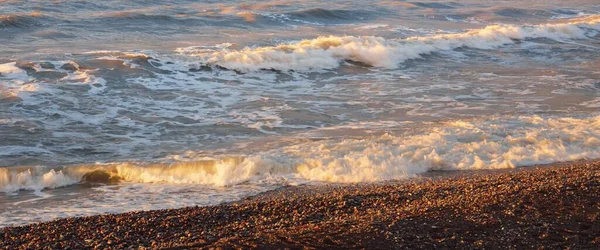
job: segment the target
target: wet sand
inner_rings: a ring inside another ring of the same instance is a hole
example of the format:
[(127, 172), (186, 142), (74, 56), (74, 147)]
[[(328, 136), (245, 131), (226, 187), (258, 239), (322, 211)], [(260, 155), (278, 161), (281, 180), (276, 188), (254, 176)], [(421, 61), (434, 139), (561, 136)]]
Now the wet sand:
[(501, 249), (546, 248), (599, 249), (600, 242), (600, 160), (552, 164), (507, 171), (474, 172), (423, 178), (413, 181), (319, 187), (305, 186), (285, 188), (233, 203), (209, 207), (193, 207), (180, 209), (134, 212), (122, 214), (63, 219), (37, 224), (0, 229), (0, 249), (90, 249), (165, 248), (169, 249), (200, 248), (349, 248), (390, 249), (474, 248)]

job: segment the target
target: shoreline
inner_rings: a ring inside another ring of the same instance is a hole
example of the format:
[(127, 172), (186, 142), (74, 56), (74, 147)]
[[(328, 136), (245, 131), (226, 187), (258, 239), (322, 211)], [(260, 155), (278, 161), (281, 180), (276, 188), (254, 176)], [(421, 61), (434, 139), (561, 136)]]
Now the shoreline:
[(221, 247), (264, 248), (436, 248), (537, 248), (541, 247), (586, 249), (600, 247), (600, 160), (583, 160), (496, 171), (453, 172), (427, 176), (412, 180), (365, 184), (286, 187), (234, 202), (216, 206), (144, 211), (62, 219), (23, 226), (0, 228), (0, 249), (49, 248), (166, 248), (176, 249)]

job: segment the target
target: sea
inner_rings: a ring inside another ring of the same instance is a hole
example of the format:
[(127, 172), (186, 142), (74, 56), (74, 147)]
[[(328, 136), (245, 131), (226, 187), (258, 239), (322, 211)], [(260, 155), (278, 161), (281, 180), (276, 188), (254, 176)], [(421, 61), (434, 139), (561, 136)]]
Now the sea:
[(42, 0), (0, 0), (0, 227), (15, 226), (67, 217), (222, 204), (287, 186), (310, 185), (332, 185), (407, 180), (442, 171), (476, 171), (517, 168), (546, 163), (600, 158), (600, 0), (543, 1), (529, 0), (394, 1), (390, 0), (359, 1), (275, 0), (271, 1), (111, 0), (102, 1)]

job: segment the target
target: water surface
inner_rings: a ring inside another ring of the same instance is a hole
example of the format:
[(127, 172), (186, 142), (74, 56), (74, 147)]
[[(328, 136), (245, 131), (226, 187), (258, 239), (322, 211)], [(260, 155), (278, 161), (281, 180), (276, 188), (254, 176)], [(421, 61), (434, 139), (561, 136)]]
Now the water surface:
[(258, 1), (249, 4), (236, 1), (113, 1), (0, 1), (0, 181), (0, 226), (17, 225), (63, 217), (212, 204), (231, 201), (286, 185), (370, 182), (411, 178), (432, 170), (469, 170), (511, 168), (535, 164), (600, 157), (600, 4), (591, 0), (546, 3), (538, 1), (462, 1), (458, 2), (342, 1)]

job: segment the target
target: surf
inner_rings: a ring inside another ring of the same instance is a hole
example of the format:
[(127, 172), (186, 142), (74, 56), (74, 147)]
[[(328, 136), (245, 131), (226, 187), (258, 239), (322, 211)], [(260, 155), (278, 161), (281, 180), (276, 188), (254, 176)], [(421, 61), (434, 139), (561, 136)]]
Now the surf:
[(387, 39), (382, 37), (366, 36), (362, 37), (350, 36), (326, 36), (273, 46), (257, 47), (249, 47), (239, 50), (224, 49), (213, 51), (204, 49), (200, 50), (178, 49), (185, 55), (196, 57), (202, 65), (218, 67), (244, 72), (267, 70), (311, 72), (338, 68), (345, 61), (352, 61), (362, 63), (374, 67), (388, 69), (396, 69), (402, 63), (408, 60), (417, 59), (437, 51), (447, 51), (463, 47), (467, 48), (488, 50), (515, 43), (522, 40), (537, 38), (551, 39), (559, 42), (580, 39), (589, 39), (597, 34), (600, 29), (600, 16), (596, 15), (588, 17), (571, 19), (561, 22), (533, 25), (514, 25), (502, 24), (490, 25), (480, 29), (471, 30), (461, 33), (409, 37), (405, 39)]
[(270, 182), (282, 186), (286, 181), (305, 182), (358, 183), (406, 179), (433, 170), (459, 170), (504, 169), (537, 164), (584, 159), (600, 158), (600, 116), (585, 118), (559, 118), (532, 116), (522, 116), (515, 119), (496, 118), (492, 120), (454, 121), (442, 122), (417, 133), (389, 134), (373, 137), (337, 140), (333, 139), (296, 143), (247, 155), (191, 158), (156, 163), (130, 162), (67, 166), (59, 168), (39, 167), (0, 168), (0, 189), (7, 193), (23, 190), (37, 191), (63, 187), (80, 183), (97, 183), (106, 184), (123, 182), (128, 183), (192, 184), (222, 187), (248, 183)]

